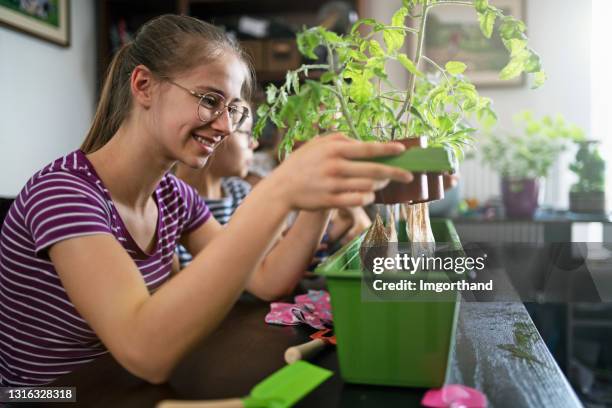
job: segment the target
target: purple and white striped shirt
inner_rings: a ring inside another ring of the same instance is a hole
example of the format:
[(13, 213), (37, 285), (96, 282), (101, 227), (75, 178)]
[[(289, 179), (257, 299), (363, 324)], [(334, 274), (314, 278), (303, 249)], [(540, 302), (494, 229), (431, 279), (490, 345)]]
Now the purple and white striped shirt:
[(48, 250), (54, 243), (74, 237), (96, 234), (110, 234), (119, 241), (138, 267), (149, 291), (153, 292), (169, 278), (175, 246), (181, 235), (202, 225), (211, 215), (209, 209), (194, 189), (170, 174), (163, 177), (154, 194), (159, 213), (156, 234), (158, 241), (151, 254), (143, 252), (133, 240), (122, 221), (107, 190), (83, 152), (77, 150), (46, 166), (29, 180), (11, 207), (3, 225), (0, 238), (0, 385), (35, 385), (46, 384), (107, 352), (96, 334), (76, 310), (65, 291), (55, 269), (48, 256)]

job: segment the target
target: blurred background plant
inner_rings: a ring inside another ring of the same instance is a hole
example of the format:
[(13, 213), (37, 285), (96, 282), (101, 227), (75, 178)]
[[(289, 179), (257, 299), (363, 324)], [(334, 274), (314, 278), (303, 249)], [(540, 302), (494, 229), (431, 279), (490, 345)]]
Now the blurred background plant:
[(486, 129), (481, 147), (484, 163), (501, 174), (501, 176), (516, 179), (545, 177), (561, 153), (567, 148), (570, 141), (581, 141), (585, 139), (583, 130), (577, 126), (568, 122), (560, 114), (553, 117), (548, 115), (538, 119), (531, 111), (525, 110), (514, 116), (517, 132), (506, 132), (490, 129)]
[(569, 169), (578, 176), (578, 181), (571, 187), (571, 192), (581, 193), (590, 192), (603, 192), (605, 189), (605, 162), (599, 153), (597, 141), (591, 141), (583, 140), (577, 142), (579, 147), (574, 162), (570, 164)]

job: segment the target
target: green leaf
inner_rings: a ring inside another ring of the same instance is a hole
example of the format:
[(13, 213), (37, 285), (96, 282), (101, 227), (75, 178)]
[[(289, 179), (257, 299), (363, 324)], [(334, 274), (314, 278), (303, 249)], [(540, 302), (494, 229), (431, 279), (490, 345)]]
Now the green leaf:
[(384, 70), (385, 59), (380, 57), (375, 57), (377, 58), (369, 58), (365, 66), (366, 70), (369, 70), (373, 72), (377, 69), (377, 71)]
[(365, 18), (357, 21), (352, 27), (350, 33), (351, 35), (355, 34), (361, 25), (375, 26), (374, 25), (378, 23), (375, 19), (371, 18)]
[(383, 32), (383, 39), (387, 48), (387, 52), (390, 54), (394, 53), (397, 50), (403, 45), (405, 35), (402, 31), (398, 30), (388, 29)]
[(455, 75), (461, 74), (465, 71), (467, 67), (464, 63), (456, 61), (450, 61), (446, 63), (445, 68), (450, 74)]
[[(256, 138), (260, 136), (263, 132), (263, 130), (265, 127), (267, 121), (265, 117), (260, 116), (257, 122), (253, 128), (253, 134)], [(266, 105), (261, 105), (264, 106)]]
[(284, 88), (287, 92), (291, 92), (291, 88), (293, 85), (293, 92), (296, 93), (298, 92), (299, 84), (298, 76), (297, 72), (293, 71), (288, 71), (286, 74), (285, 85), (284, 83)]
[(270, 111), (270, 107), (269, 106), (265, 104), (261, 104), (257, 109), (257, 114), (259, 117), (266, 116), (269, 111)]
[(499, 75), (499, 79), (506, 80), (514, 78), (520, 75), (524, 71), (526, 62), (530, 55), (530, 53), (527, 49), (523, 49), (525, 50), (520, 51), (515, 55), (512, 56), (510, 61), (502, 70)]
[(267, 87), (266, 92), (266, 102), (269, 104), (273, 104), (275, 101), (277, 94), (278, 89), (277, 88), (274, 84), (271, 84)]
[(334, 72), (326, 72), (321, 76), (320, 81), (323, 83), (331, 82), (335, 77), (336, 76)]
[(394, 13), (391, 20), (391, 25), (395, 27), (403, 27), (404, 25), (405, 19), (409, 12), (408, 8), (404, 7), (402, 7)]
[(502, 70), (499, 75), (500, 80), (508, 80), (514, 78), (518, 76), (522, 73), (523, 69), (523, 62), (515, 59), (512, 59)]
[(342, 43), (342, 39), (339, 35), (334, 32), (326, 30), (324, 30), (323, 32), (322, 30), (323, 37), (325, 40), (331, 44), (335, 44)]
[(399, 53), (397, 56), (398, 61), (404, 66), (404, 68), (414, 75), (421, 77), (424, 77), (424, 74), (420, 71), (419, 71), (414, 63), (407, 55), (403, 53)]
[(298, 48), (301, 54), (309, 58), (313, 59), (317, 59), (317, 55), (314, 53), (314, 49), (321, 44), (320, 31), (319, 33), (320, 27), (316, 27), (309, 29), (302, 32), (297, 35), (297, 42)]
[(541, 62), (540, 58), (535, 52), (531, 51), (531, 54), (527, 60), (525, 66), (525, 71), (529, 73), (536, 73), (541, 71)]
[(524, 33), (526, 29), (525, 25), (522, 21), (518, 20), (511, 16), (504, 16), (499, 28), (499, 32), (502, 39), (507, 40), (512, 38), (525, 39)]
[(534, 74), (534, 81), (532, 87), (532, 89), (536, 89), (543, 85), (544, 83), (547, 79), (547, 75), (544, 71), (540, 71)]
[(372, 57), (382, 57), (385, 55), (383, 50), (378, 41), (374, 40), (370, 40), (368, 43), (369, 51)]
[(511, 54), (511, 56), (515, 56), (522, 52), (526, 47), (527, 43), (527, 41), (522, 39), (512, 38), (512, 39), (504, 41), (504, 44)]
[(362, 75), (356, 75), (352, 77), (352, 82), (349, 87), (349, 95), (353, 101), (358, 104), (366, 102), (373, 94), (374, 89), (372, 84), (366, 76)]
[(487, 8), (487, 10), (483, 13), (478, 13), (478, 18), (480, 25), (481, 30), (484, 36), (488, 39), (490, 39), (492, 34), (496, 18), (496, 13)]
[(474, 0), (474, 6), (475, 8), (478, 13), (482, 13), (486, 11), (489, 5), (488, 2), (488, 0)]
[(364, 54), (364, 53), (357, 50), (350, 49), (348, 52), (349, 56), (355, 61), (362, 61), (360, 62), (366, 61), (368, 60), (368, 56)]

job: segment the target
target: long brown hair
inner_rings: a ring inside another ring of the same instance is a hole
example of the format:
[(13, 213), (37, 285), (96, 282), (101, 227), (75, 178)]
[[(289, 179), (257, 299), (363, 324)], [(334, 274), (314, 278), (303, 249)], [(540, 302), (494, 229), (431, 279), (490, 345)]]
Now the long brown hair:
[(242, 98), (249, 100), (251, 96), (253, 80), (253, 70), (249, 59), (240, 46), (217, 27), (192, 17), (179, 15), (164, 15), (148, 21), (139, 30), (134, 40), (130, 43), (123, 45), (113, 58), (106, 74), (97, 109), (90, 129), (81, 147), (85, 153), (91, 153), (99, 149), (109, 141), (129, 114), (131, 107), (130, 76), (135, 67), (142, 64), (160, 78), (168, 78), (178, 73), (188, 71), (204, 61), (212, 61), (227, 51), (233, 52), (242, 59), (248, 69), (248, 74), (242, 89)]

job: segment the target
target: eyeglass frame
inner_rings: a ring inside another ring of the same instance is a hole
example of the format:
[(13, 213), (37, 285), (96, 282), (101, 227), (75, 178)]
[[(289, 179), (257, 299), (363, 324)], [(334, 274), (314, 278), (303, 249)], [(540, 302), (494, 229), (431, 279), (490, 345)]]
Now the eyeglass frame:
[[(196, 114), (199, 120), (205, 124), (211, 123), (223, 114), (223, 112), (227, 110), (231, 118), (231, 113), (229, 112), (229, 108), (239, 109), (239, 107), (231, 104), (225, 104), (225, 97), (217, 92), (211, 91), (201, 93), (194, 90), (191, 90), (171, 80), (166, 78), (168, 82), (182, 89), (198, 99)], [(213, 112), (211, 109), (205, 107), (201, 103), (204, 97), (211, 94), (218, 96), (221, 100), (222, 105), (223, 103), (223, 108)], [(230, 121), (232, 127), (232, 131), (238, 130), (250, 115), (250, 111), (248, 107), (241, 107), (244, 109), (241, 119), (236, 123)], [(200, 107), (211, 111), (211, 118), (203, 121), (199, 112)]]

